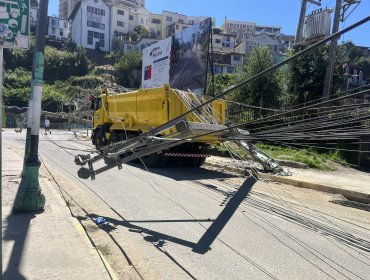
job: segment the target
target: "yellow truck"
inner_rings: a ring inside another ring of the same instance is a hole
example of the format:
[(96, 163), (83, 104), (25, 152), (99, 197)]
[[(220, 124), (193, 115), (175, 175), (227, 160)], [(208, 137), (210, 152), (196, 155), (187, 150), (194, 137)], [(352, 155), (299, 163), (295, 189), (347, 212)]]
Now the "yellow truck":
[[(91, 98), (94, 112), (92, 141), (99, 152), (97, 155), (87, 154), (80, 154), (75, 156), (75, 163), (81, 167), (78, 171), (78, 177), (85, 179), (90, 177), (93, 181), (96, 175), (115, 167), (121, 169), (124, 164), (138, 159), (148, 167), (155, 167), (167, 165), (175, 165), (195, 167), (199, 167), (206, 161), (208, 147), (212, 144), (222, 143), (224, 141), (233, 141), (242, 148), (247, 150), (252, 157), (262, 165), (265, 171), (282, 174), (283, 170), (274, 160), (250, 143), (242, 140), (249, 132), (238, 128), (227, 121), (227, 101), (213, 98), (209, 100), (203, 95), (172, 89), (167, 84), (159, 88), (141, 89), (136, 91), (117, 93), (104, 89), (101, 95), (97, 98)], [(104, 164), (94, 165), (104, 159)]]
[[(105, 88), (99, 97), (91, 101), (94, 109), (92, 142), (98, 150), (108, 145), (135, 138), (167, 123), (205, 101), (205, 96), (172, 89), (167, 85), (159, 88), (141, 89), (135, 91), (120, 93), (111, 93)], [(226, 100), (216, 99), (206, 106), (187, 115), (184, 124), (188, 128), (186, 136), (189, 140), (184, 143), (140, 157), (148, 167), (162, 166), (168, 163), (186, 166), (201, 166), (207, 156), (207, 149), (210, 144), (221, 142), (219, 135), (215, 134), (205, 136), (190, 140), (193, 137), (211, 130), (218, 130), (225, 127), (227, 104)], [(160, 131), (155, 136), (168, 139), (178, 139), (185, 136), (180, 131), (182, 126), (177, 124)]]

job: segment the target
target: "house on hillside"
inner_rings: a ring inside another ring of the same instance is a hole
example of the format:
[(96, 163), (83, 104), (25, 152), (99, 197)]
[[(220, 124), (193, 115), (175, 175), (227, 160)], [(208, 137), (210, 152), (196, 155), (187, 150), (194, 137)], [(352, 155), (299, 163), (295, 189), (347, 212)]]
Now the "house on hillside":
[(69, 22), (66, 20), (59, 18), (51, 16), (48, 16), (48, 20), (47, 23), (48, 25), (47, 30), (47, 34), (49, 37), (54, 39), (58, 41), (64, 41), (68, 39), (69, 33)]

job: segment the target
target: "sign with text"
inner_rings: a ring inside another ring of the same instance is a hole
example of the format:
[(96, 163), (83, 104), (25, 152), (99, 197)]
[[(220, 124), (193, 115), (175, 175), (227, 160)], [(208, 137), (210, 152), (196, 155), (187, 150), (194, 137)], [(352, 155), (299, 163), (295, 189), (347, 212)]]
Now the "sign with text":
[(172, 40), (170, 36), (169, 38), (163, 40), (148, 47), (143, 50), (143, 57), (142, 80), (142, 87), (145, 88), (161, 87), (162, 86), (169, 83), (169, 74), (170, 64), (171, 46)]
[(29, 0), (0, 0), (0, 40), (2, 43), (2, 47), (7, 48), (28, 49), (29, 47), (30, 18), (30, 4)]

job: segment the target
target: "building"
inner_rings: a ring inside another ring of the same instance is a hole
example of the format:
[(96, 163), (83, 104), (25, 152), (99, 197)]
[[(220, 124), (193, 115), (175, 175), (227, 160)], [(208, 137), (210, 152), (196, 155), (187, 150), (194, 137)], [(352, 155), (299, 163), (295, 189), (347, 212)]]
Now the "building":
[(163, 31), (162, 26), (163, 16), (159, 14), (153, 14), (151, 13), (149, 17), (149, 32), (150, 38), (155, 39), (162, 39)]
[(48, 22), (47, 31), (47, 35), (51, 38), (55, 39), (59, 41), (64, 41), (68, 39), (69, 33), (69, 22), (66, 20), (60, 18), (49, 16), (48, 15), (48, 19), (47, 24)]
[(275, 64), (279, 62), (280, 60), (280, 44), (279, 39), (275, 36), (273, 36), (265, 34), (259, 34), (261, 35), (256, 35), (246, 38), (244, 38), (240, 45), (241, 49), (241, 51), (248, 55), (255, 47), (268, 47), (270, 50), (272, 58), (272, 62)]
[(38, 14), (38, 8), (36, 7), (31, 7), (30, 10), (30, 24), (31, 28), (36, 26)]
[(172, 35), (173, 33), (174, 24), (178, 24), (178, 26), (181, 25), (181, 29), (186, 23), (187, 25), (187, 16), (173, 12), (165, 11), (165, 9), (162, 13), (162, 37), (163, 39), (168, 37)]
[(98, 49), (105, 52), (109, 52), (111, 49), (111, 38), (110, 34), (111, 26), (111, 6), (105, 0), (80, 0), (75, 6), (70, 16), (71, 24), (71, 37), (73, 42), (88, 49)]
[(281, 32), (281, 27), (277, 26), (261, 25), (256, 25), (255, 28), (255, 35), (262, 35), (260, 34), (275, 36), (279, 35)]
[(213, 64), (213, 70), (214, 74), (231, 73), (236, 72), (238, 68), (243, 66), (243, 59), (244, 53), (238, 51), (236, 43), (237, 40), (236, 35), (230, 34), (213, 34), (212, 37), (212, 55), (211, 53)]
[(256, 29), (256, 23), (250, 22), (227, 20), (227, 18), (225, 18), (225, 20), (221, 27), (224, 33), (229, 34), (235, 35), (236, 37), (237, 42), (241, 42), (244, 38), (255, 35)]

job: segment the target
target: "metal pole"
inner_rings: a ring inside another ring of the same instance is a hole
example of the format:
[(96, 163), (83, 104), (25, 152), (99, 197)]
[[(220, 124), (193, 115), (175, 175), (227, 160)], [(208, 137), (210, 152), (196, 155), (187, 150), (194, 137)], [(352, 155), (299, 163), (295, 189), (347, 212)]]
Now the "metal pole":
[[(332, 87), (333, 75), (334, 70), (337, 47), (337, 45), (338, 37), (331, 39), (331, 41), (329, 53), (329, 59), (326, 70), (322, 97), (325, 99), (329, 99)], [(336, 3), (334, 19), (333, 28), (332, 34), (337, 33), (339, 29), (339, 25), (342, 0), (337, 0)]]
[(301, 8), (299, 21), (296, 34), (296, 42), (294, 43), (300, 43), (302, 41), (303, 33), (304, 20), (305, 18), (307, 4), (307, 0), (303, 0), (302, 3)]
[(38, 157), (39, 134), (40, 126), (41, 108), (42, 88), (44, 65), (44, 54), (47, 20), (48, 0), (40, 0), (39, 13), (37, 24), (36, 37), (36, 43), (33, 61), (33, 68), (29, 103), (27, 129), (27, 133), (25, 153), (25, 160), (22, 173), (22, 177), (13, 208), (20, 211), (38, 211), (43, 209), (45, 204), (45, 197), (42, 193), (39, 183), (39, 169), (41, 164)]

